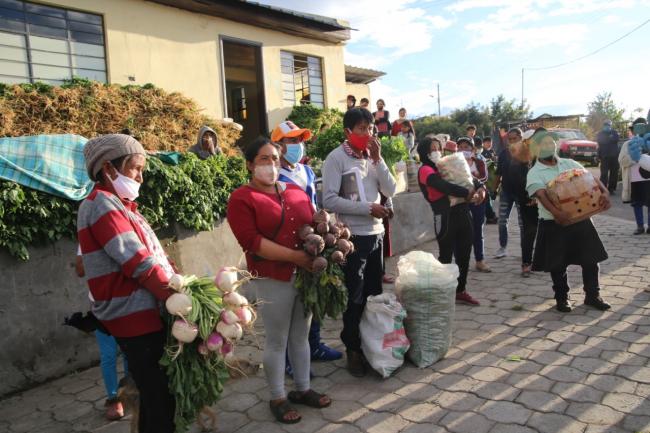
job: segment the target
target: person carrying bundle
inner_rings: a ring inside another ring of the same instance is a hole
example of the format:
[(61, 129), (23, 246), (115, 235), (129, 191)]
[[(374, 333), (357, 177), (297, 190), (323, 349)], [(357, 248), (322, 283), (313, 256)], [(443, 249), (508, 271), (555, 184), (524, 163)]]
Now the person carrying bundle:
[[(537, 161), (527, 174), (526, 190), (531, 197), (536, 197), (539, 202), (539, 222), (533, 260), (533, 271), (550, 272), (553, 284), (557, 311), (569, 313), (572, 309), (569, 299), (570, 288), (568, 282), (567, 267), (572, 264), (581, 266), (585, 293), (585, 304), (602, 311), (612, 307), (601, 298), (599, 282), (599, 263), (609, 257), (590, 218), (571, 224), (571, 216), (568, 211), (557, 206), (552, 199), (547, 188), (561, 173), (573, 170), (584, 170), (582, 166), (570, 159), (560, 158), (556, 155), (558, 148), (554, 135), (542, 130), (533, 136), (533, 154), (537, 156)], [(599, 180), (594, 178), (601, 195), (599, 202), (601, 210), (608, 210), (611, 206), (607, 189)]]

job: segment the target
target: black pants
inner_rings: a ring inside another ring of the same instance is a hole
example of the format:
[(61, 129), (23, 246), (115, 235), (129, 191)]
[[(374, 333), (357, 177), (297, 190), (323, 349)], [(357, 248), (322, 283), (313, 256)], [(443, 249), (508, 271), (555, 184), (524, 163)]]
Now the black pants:
[(524, 203), (520, 203), (518, 210), (521, 214), (522, 226), (521, 240), (522, 260), (522, 265), (532, 265), (534, 245), (537, 231), (538, 221), (538, 208), (535, 206), (528, 206)]
[(494, 210), (493, 205), (493, 201), (492, 197), (488, 194), (488, 196), (486, 199), (486, 218), (489, 220), (493, 220), (497, 218), (497, 216)]
[(601, 163), (600, 167), (601, 173), (600, 180), (610, 191), (614, 191), (617, 187), (618, 179), (619, 164), (617, 156), (609, 156), (601, 158)]
[(383, 244), (383, 233), (382, 235), (354, 236), (351, 239), (356, 250), (347, 257), (346, 263), (343, 268), (348, 295), (348, 303), (347, 308), (343, 315), (343, 329), (340, 336), (347, 350), (361, 351), (361, 341), (359, 327), (361, 317), (365, 307), (368, 296), (382, 294)]
[[(587, 265), (582, 265), (582, 273), (585, 296), (588, 298), (594, 298), (598, 296), (600, 291), (599, 284), (599, 264), (597, 263)], [(566, 270), (566, 266), (563, 270), (551, 271), (551, 276), (553, 284), (553, 288), (555, 295), (555, 299), (559, 301), (564, 301), (568, 299), (570, 288), (568, 282), (567, 268)]]
[(473, 235), (472, 218), (467, 204), (459, 204), (439, 214), (434, 213), (434, 228), (439, 248), (439, 261), (444, 264), (452, 263), (452, 256), (459, 269), (459, 275), (458, 280), (457, 293), (465, 292), (470, 258), (473, 242)]
[(165, 338), (163, 330), (141, 336), (116, 339), (122, 351), (126, 356), (129, 367), (129, 371), (137, 386), (140, 396), (139, 425), (138, 429), (139, 433), (174, 433), (175, 429), (174, 421), (175, 401), (168, 389), (168, 379), (164, 371), (158, 364), (163, 354)]

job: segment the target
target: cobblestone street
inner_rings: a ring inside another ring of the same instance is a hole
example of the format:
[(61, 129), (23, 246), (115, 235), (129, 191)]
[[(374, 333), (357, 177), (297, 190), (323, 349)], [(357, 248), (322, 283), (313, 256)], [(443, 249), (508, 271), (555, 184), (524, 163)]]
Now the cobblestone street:
[[(511, 217), (511, 237), (507, 258), (492, 259), (497, 246), (497, 225), (486, 226), (486, 255), (493, 272), (488, 274), (475, 272), (472, 259), (468, 290), (481, 301), (481, 307), (457, 306), (452, 347), (444, 359), (429, 368), (420, 370), (408, 363), (386, 381), (373, 373), (362, 379), (352, 378), (345, 369), (345, 361), (313, 364), (313, 389), (327, 393), (333, 400), (331, 407), (321, 410), (300, 407), (303, 421), (291, 427), (274, 422), (268, 407), (268, 396), (262, 370), (257, 376), (233, 381), (227, 385), (223, 398), (216, 406), (219, 432), (384, 433), (448, 432), (461, 433), (589, 433), (650, 432), (650, 235), (632, 236), (634, 222), (607, 216), (598, 216), (594, 219), (610, 257), (601, 267), (602, 296), (613, 305), (609, 312), (601, 312), (584, 306), (579, 269), (570, 268), (574, 312), (563, 314), (555, 311), (549, 275), (537, 273), (527, 280), (520, 277), (520, 255), (516, 219)], [(104, 393), (100, 371), (97, 367), (55, 380), (0, 402), (0, 431), (14, 433), (129, 432), (129, 416), (118, 422), (107, 422), (103, 415)], [(247, 337), (237, 354), (259, 362), (262, 355), (255, 342), (263, 342), (263, 331), (259, 325), (257, 338)], [(328, 320), (323, 325), (323, 334), (327, 343), (341, 349), (338, 321)], [(438, 251), (434, 242), (418, 248), (427, 251)], [(394, 257), (389, 264), (389, 270), (396, 266)]]

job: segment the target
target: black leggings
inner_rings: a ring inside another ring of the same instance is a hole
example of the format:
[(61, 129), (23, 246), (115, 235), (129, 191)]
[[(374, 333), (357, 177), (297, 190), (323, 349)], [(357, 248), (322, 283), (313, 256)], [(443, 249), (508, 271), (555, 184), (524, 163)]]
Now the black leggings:
[(522, 265), (532, 265), (534, 245), (537, 231), (538, 221), (538, 210), (537, 206), (528, 206), (524, 203), (520, 203), (518, 207), (518, 211), (521, 215), (522, 227), (521, 239), (522, 261)]
[(459, 204), (437, 214), (434, 211), (434, 229), (439, 248), (439, 261), (444, 264), (448, 264), (452, 262), (452, 255), (459, 269), (457, 293), (465, 292), (473, 239), (473, 235), (472, 218), (467, 204)]
[(124, 338), (118, 337), (116, 339), (122, 351), (126, 356), (129, 367), (129, 371), (135, 382), (140, 395), (139, 424), (138, 433), (174, 433), (175, 429), (174, 421), (175, 405), (174, 397), (169, 393), (167, 375), (159, 365), (159, 361), (163, 355), (165, 336), (164, 331), (160, 331), (135, 337)]

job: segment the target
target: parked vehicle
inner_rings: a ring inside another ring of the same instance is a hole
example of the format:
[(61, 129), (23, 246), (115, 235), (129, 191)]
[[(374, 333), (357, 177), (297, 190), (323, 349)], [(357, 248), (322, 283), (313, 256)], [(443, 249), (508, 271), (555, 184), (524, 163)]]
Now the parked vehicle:
[(598, 164), (598, 144), (594, 141), (589, 140), (582, 131), (575, 129), (553, 128), (548, 130), (551, 131), (558, 135), (559, 139), (559, 156), (561, 157), (590, 162), (593, 166)]

